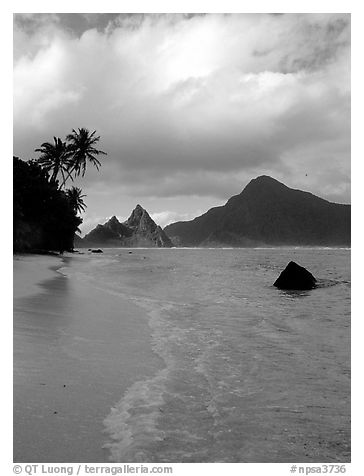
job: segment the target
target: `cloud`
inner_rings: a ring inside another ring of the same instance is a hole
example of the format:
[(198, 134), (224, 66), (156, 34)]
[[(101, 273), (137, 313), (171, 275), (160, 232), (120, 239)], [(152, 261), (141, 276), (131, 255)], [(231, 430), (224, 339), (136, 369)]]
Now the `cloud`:
[(80, 230), (82, 230), (81, 234), (82, 236), (94, 228), (99, 224), (103, 224), (107, 222), (111, 217), (112, 216), (97, 216), (91, 215), (86, 211), (83, 215), (83, 220), (82, 227), (80, 227)]
[(241, 189), (249, 177), (269, 171), (276, 177), (318, 193), (325, 192), (339, 200), (348, 201), (350, 192), (347, 185), (350, 180), (350, 16), (345, 14), (229, 15), (125, 14), (108, 18), (102, 16), (67, 17), (37, 15), (16, 17), (14, 31), (15, 52), (14, 69), (14, 153), (23, 157), (34, 157), (34, 148), (54, 135), (64, 137), (72, 128), (87, 127), (98, 132), (102, 138), (101, 148), (108, 152), (101, 174), (89, 173), (84, 183), (88, 196), (101, 189), (149, 197), (171, 197), (185, 195), (228, 197)]
[(173, 211), (166, 210), (166, 211), (159, 212), (151, 214), (151, 218), (160, 226), (163, 228), (169, 224), (178, 221), (185, 221), (192, 220), (197, 215), (204, 213), (204, 210), (199, 211), (192, 213), (180, 213)]

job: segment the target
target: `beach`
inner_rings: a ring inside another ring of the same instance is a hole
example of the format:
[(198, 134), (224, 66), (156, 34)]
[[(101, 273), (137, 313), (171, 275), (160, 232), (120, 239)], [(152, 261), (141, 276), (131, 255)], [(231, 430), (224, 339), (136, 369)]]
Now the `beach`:
[(112, 407), (135, 381), (152, 375), (161, 364), (160, 359), (151, 350), (149, 324), (142, 309), (127, 300), (76, 279), (69, 278), (57, 272), (57, 268), (77, 266), (77, 262), (88, 260), (88, 256), (68, 256), (62, 257), (27, 255), (17, 255), (14, 260), (14, 462), (106, 462), (109, 457), (108, 450), (103, 447), (105, 439), (103, 422)]
[[(16, 256), (14, 266), (14, 462), (141, 462), (145, 463), (208, 462), (245, 463), (262, 462), (350, 462), (350, 250), (322, 248), (192, 249), (139, 249), (113, 248), (98, 254), (85, 253), (56, 257)], [(299, 292), (278, 291), (272, 284), (290, 258), (305, 265), (320, 280), (317, 289)]]

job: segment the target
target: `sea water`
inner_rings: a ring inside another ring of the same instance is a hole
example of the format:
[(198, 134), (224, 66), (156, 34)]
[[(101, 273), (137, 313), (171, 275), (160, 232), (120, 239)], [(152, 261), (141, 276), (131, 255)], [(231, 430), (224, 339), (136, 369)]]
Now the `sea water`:
[[(350, 461), (350, 250), (329, 248), (181, 249), (110, 249), (79, 264), (78, 273), (98, 286), (131, 299), (147, 313), (154, 351), (161, 359), (160, 369), (150, 378), (137, 380), (124, 394), (116, 397), (116, 404), (105, 416), (105, 445), (113, 462), (241, 462)], [(312, 291), (288, 292), (276, 289), (272, 284), (291, 259), (304, 266), (318, 278), (319, 286)]]

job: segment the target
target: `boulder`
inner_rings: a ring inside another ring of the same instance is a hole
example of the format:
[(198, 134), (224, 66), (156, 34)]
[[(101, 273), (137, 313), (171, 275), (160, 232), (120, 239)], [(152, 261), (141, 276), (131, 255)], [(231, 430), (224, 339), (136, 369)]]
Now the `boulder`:
[(314, 288), (316, 284), (316, 278), (307, 270), (303, 267), (292, 261), (291, 261), (281, 273), (277, 280), (275, 281), (274, 286), (280, 289), (293, 290), (309, 290)]

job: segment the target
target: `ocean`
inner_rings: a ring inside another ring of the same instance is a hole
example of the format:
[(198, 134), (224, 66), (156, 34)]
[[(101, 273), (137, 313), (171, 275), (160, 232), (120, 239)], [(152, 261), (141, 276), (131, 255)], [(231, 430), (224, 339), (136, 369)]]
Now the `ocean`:
[[(115, 397), (115, 405), (106, 412), (104, 422), (105, 448), (113, 462), (305, 462), (350, 462), (350, 249), (314, 248), (198, 249), (122, 249), (106, 249), (102, 255), (92, 255), (89, 260), (77, 259), (77, 266), (65, 266), (60, 271), (108, 292), (131, 300), (147, 314), (154, 353), (158, 356), (160, 364), (153, 375), (138, 379), (122, 394)], [(291, 259), (306, 268), (319, 279), (319, 287), (311, 291), (289, 292), (276, 289), (272, 284)]]

